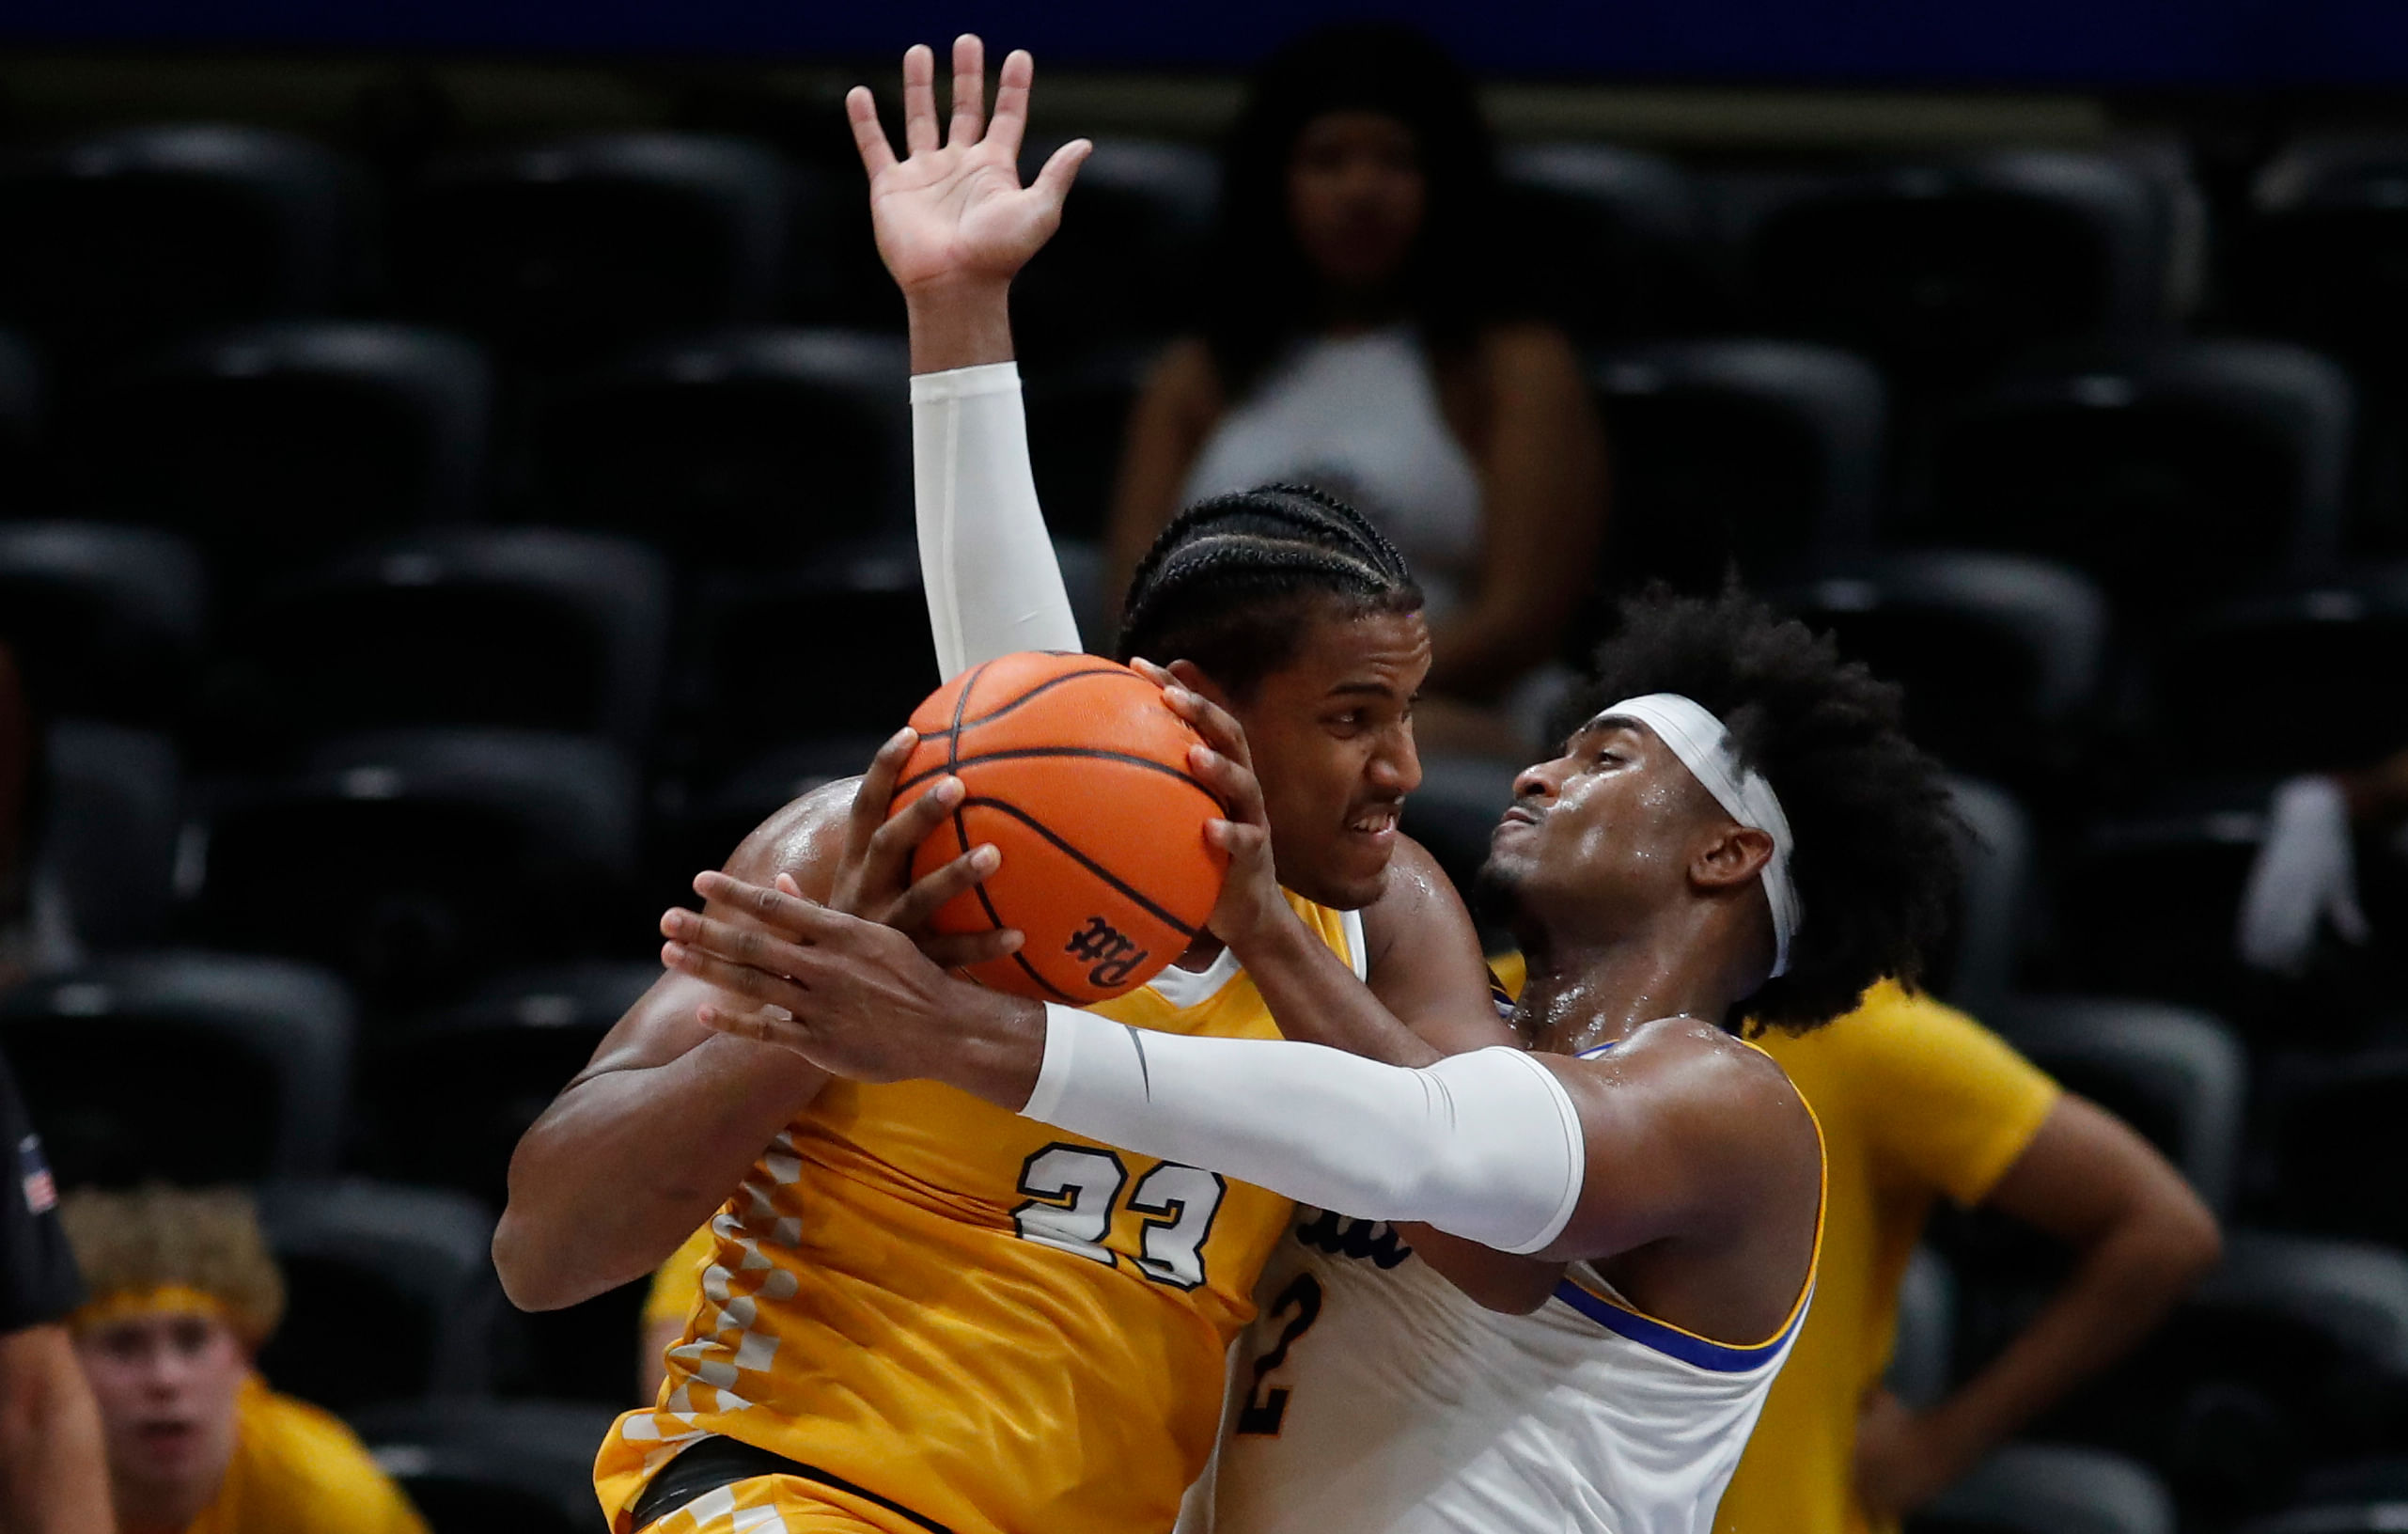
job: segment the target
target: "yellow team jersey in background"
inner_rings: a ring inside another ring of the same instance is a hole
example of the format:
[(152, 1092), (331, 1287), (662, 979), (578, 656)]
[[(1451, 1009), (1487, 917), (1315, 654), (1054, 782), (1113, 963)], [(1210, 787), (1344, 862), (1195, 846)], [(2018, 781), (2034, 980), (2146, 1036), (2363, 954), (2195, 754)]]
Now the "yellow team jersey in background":
[(427, 1534), (426, 1526), (394, 1482), (384, 1475), (351, 1431), (330, 1414), (294, 1399), (275, 1394), (254, 1374), (241, 1385), (236, 1402), (236, 1445), (226, 1476), (213, 1498), (187, 1527), (184, 1534)]
[[(630, 1511), (652, 1472), (702, 1434), (724, 1434), (827, 1472), (960, 1534), (1146, 1534), (1167, 1529), (1212, 1448), (1221, 1410), (1226, 1346), (1251, 1316), (1253, 1286), (1290, 1218), (1289, 1200), (1196, 1168), (1106, 1148), (932, 1082), (868, 1086), (836, 1080), (778, 1136), (711, 1224), (712, 1248), (682, 1340), (669, 1350), (660, 1402), (621, 1417), (596, 1461), (597, 1490), (618, 1534), (630, 1534)], [(1090, 1010), (1138, 1027), (1206, 1037), (1276, 1038), (1277, 1029), (1251, 980), (1226, 956), (1203, 976), (1171, 970), (1152, 985)], [(1359, 921), (1290, 895), (1290, 905), (1359, 974)]]

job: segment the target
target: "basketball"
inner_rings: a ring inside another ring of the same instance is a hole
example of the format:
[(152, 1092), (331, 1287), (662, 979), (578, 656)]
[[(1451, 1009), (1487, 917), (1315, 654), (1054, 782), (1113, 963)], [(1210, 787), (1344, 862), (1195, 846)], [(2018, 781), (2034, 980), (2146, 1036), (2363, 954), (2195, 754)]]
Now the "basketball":
[(1087, 654), (1033, 651), (1008, 655), (967, 671), (926, 699), (910, 718), (920, 740), (903, 771), (890, 812), (899, 813), (948, 773), (961, 778), (966, 793), (955, 812), (915, 853), (914, 878), (925, 876), (984, 842), (998, 847), (1002, 866), (981, 884), (940, 908), (931, 925), (946, 934), (1017, 928), (1026, 938), (1021, 951), (967, 971), (993, 988), (1044, 1000), (1084, 1005), (1137, 988), (1180, 956), (1202, 931), (1222, 889), (1227, 858), (1205, 841), (1204, 824), (1223, 813), (1218, 801), (1187, 773), (1187, 753), (1201, 738), (1165, 703), (1160, 689), (1124, 665)]

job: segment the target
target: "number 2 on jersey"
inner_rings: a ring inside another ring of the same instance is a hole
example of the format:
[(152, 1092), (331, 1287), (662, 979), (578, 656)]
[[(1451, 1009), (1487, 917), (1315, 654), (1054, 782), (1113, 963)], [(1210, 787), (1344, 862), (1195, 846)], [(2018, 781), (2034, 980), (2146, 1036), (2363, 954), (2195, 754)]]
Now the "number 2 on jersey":
[(1293, 1308), (1295, 1315), (1284, 1327), (1275, 1344), (1253, 1362), (1253, 1380), (1234, 1431), (1239, 1434), (1275, 1435), (1279, 1433), (1291, 1392), (1285, 1386), (1263, 1390), (1265, 1377), (1285, 1363), (1290, 1347), (1311, 1328), (1321, 1314), (1323, 1296), (1321, 1285), (1310, 1273), (1300, 1274), (1281, 1293), (1269, 1313), (1274, 1319)]
[[(1106, 1244), (1115, 1206), (1129, 1176), (1118, 1154), (1090, 1147), (1054, 1144), (1028, 1157), (1017, 1187), (1033, 1199), (1012, 1211), (1015, 1227), (1020, 1237), (1108, 1265), (1116, 1264), (1116, 1255)], [(1140, 1180), (1125, 1204), (1146, 1221), (1136, 1265), (1149, 1278), (1182, 1290), (1194, 1290), (1206, 1280), (1201, 1248), (1210, 1232), (1227, 1184), (1216, 1173), (1165, 1161)]]

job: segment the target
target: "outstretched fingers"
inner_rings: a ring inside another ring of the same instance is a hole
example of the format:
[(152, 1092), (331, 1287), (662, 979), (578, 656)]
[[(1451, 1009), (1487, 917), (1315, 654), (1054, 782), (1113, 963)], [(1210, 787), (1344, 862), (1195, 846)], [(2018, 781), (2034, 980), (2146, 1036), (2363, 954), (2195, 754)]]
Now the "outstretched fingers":
[(1092, 142), (1082, 137), (1064, 144), (1051, 155), (1032, 185), (1042, 201), (1057, 209), (1064, 203), (1078, 170), (1092, 152)]
[(783, 935), (803, 944), (836, 935), (848, 921), (846, 917), (801, 896), (789, 881), (787, 890), (748, 884), (713, 869), (696, 875), (692, 887), (708, 901), (714, 901), (756, 917)]
[(903, 62), (905, 141), (908, 152), (915, 155), (938, 149), (938, 128), (933, 87), (933, 55), (926, 45), (915, 45), (906, 52)]
[(810, 961), (807, 951), (758, 928), (738, 925), (674, 907), (664, 914), (659, 929), (665, 939), (750, 968), (762, 970), (780, 978), (790, 978), (801, 972)]
[(956, 39), (953, 48), (952, 113), (946, 141), (949, 148), (965, 149), (978, 143), (984, 132), (984, 63), (982, 40), (975, 35), (964, 33)]
[(1000, 71), (993, 113), (986, 131), (988, 139), (1006, 156), (1016, 161), (1025, 132), (1034, 61), (1025, 50), (1014, 50), (1007, 55)]
[(786, 1009), (790, 1012), (800, 1013), (809, 1001), (806, 988), (792, 979), (746, 965), (735, 963), (702, 949), (675, 940), (664, 943), (661, 959), (665, 967), (702, 981), (728, 994), (748, 997), (757, 1002)]
[(878, 117), (873, 93), (866, 86), (854, 86), (846, 95), (845, 105), (858, 150), (868, 175), (873, 180), (897, 163), (891, 145)]

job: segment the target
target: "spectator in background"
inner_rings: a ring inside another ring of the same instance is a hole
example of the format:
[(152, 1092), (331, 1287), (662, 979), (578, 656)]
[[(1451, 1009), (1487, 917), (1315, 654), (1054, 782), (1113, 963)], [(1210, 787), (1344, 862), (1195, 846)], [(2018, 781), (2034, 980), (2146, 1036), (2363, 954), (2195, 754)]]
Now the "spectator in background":
[(1556, 657), (1566, 623), (1591, 579), (1603, 512), (1603, 447), (1580, 367), (1567, 337), (1550, 326), (1506, 319), (1509, 253), (1494, 252), (1493, 147), (1468, 77), (1431, 42), (1398, 27), (1359, 24), (1315, 33), (1281, 51), (1259, 73), (1226, 151), (1220, 227), (1204, 280), (1201, 335), (1177, 341), (1158, 364), (1134, 410), (1110, 527), (1110, 590), (1124, 589), (1140, 556), (1180, 507), (1215, 493), (1276, 482), (1313, 484), (1365, 510), (1406, 554), (1427, 596), (1434, 658), (1417, 721), (1425, 745), (1521, 756), (1537, 703), (1509, 708), (1534, 670)]
[(101, 1419), (77, 1361), (66, 1322), (83, 1292), (66, 1235), (60, 1228), (56, 1195), (41, 1150), (5, 1060), (0, 1060), (0, 1528), (14, 1534), (104, 1534), (112, 1526)]
[(63, 892), (39, 858), (46, 770), (41, 729), (20, 670), (8, 647), (0, 643), (0, 987), (36, 973), (70, 966), (81, 959)]
[(2408, 820), (2408, 751), (2402, 751), (2371, 767), (2340, 773), (2302, 775), (2278, 784), (2269, 804), (2265, 829), (2244, 889), (2235, 934), (2242, 960), (2254, 969), (2295, 977), (2306, 971), (2325, 925), (2349, 943), (2364, 945), (2372, 931), (2359, 903), (2355, 844), (2358, 835), (2388, 829)]
[(77, 1192), (61, 1213), (93, 1297), (73, 1314), (74, 1345), (99, 1401), (121, 1534), (427, 1534), (415, 1511), (345, 1426), (320, 1409), (273, 1392), (252, 1370), (252, 1357), (282, 1318), (284, 1288), (248, 1197), (233, 1191), (195, 1192), (153, 1186), (131, 1193)]

